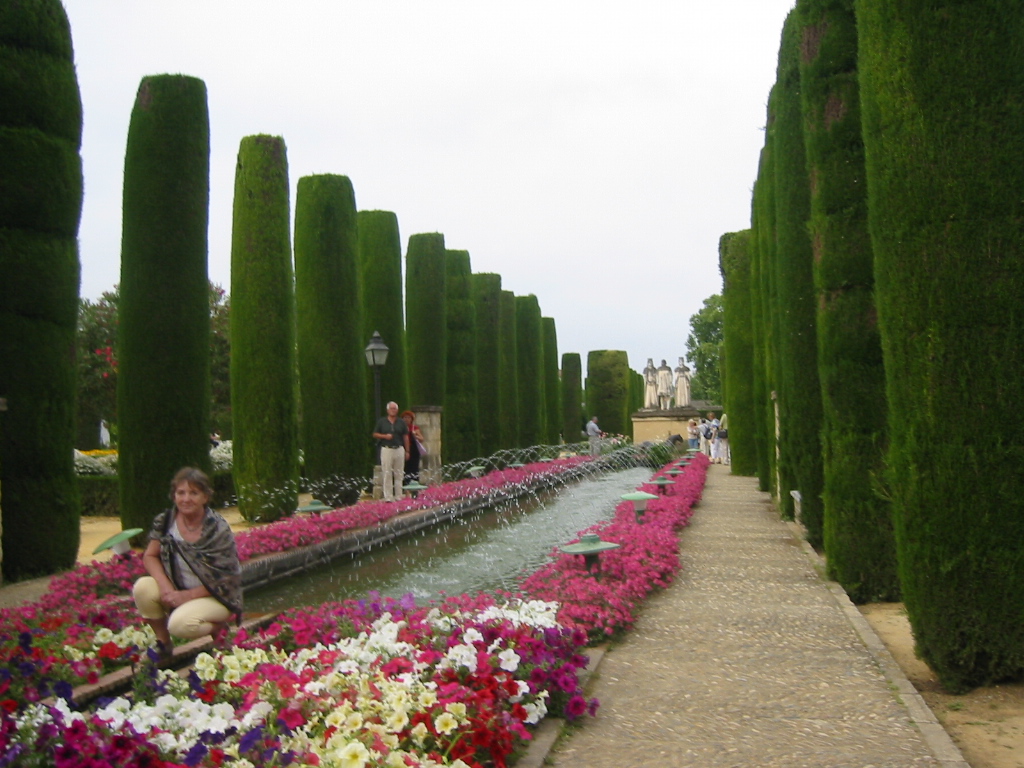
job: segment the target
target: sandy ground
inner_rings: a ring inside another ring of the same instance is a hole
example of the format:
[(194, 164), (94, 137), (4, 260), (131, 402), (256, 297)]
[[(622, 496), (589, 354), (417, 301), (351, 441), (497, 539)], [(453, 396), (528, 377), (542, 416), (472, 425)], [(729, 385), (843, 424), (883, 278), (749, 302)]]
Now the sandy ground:
[(979, 688), (967, 694), (958, 696), (945, 693), (927, 665), (915, 656), (912, 632), (903, 605), (898, 603), (860, 605), (860, 610), (953, 739), (972, 768), (1024, 768), (1024, 683), (1009, 684)]

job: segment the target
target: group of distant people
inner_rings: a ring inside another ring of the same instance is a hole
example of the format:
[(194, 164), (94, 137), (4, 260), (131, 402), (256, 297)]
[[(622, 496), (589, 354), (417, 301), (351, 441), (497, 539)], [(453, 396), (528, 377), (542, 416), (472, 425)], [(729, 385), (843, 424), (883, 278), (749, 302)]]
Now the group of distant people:
[(700, 419), (700, 423), (695, 419), (690, 419), (688, 423), (688, 442), (691, 449), (699, 450), (709, 456), (712, 463), (723, 464), (730, 464), (731, 460), (728, 438), (728, 421), (727, 414), (723, 414), (720, 420), (716, 417), (714, 412), (707, 412), (707, 419)]

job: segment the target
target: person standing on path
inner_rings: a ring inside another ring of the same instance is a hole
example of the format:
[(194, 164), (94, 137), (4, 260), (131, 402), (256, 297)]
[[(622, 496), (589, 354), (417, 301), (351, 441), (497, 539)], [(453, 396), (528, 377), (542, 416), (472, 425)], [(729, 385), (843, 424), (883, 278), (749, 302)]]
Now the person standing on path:
[(586, 431), (589, 440), (591, 456), (599, 456), (601, 452), (601, 438), (604, 434), (600, 429), (598, 425), (598, 418), (595, 414), (587, 424)]
[(387, 415), (378, 419), (372, 436), (380, 449), (380, 462), (382, 469), (383, 498), (385, 502), (394, 502), (404, 497), (402, 488), (405, 462), (410, 456), (409, 430), (405, 420), (398, 417), (399, 406), (393, 401), (386, 404)]

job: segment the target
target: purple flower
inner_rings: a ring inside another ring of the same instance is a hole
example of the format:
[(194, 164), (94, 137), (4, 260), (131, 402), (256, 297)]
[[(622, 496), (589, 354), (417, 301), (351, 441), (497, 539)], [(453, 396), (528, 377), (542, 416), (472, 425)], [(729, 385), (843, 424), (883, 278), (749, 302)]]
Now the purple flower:
[(263, 736), (263, 730), (261, 726), (257, 726), (242, 736), (239, 743), (239, 750), (243, 753), (247, 752), (262, 740)]
[(183, 761), (185, 765), (193, 767), (199, 764), (208, 752), (207, 746), (200, 741), (195, 744), (188, 752), (185, 756)]
[(582, 696), (576, 695), (569, 699), (565, 707), (565, 715), (568, 720), (573, 720), (584, 714), (587, 710), (587, 702)]

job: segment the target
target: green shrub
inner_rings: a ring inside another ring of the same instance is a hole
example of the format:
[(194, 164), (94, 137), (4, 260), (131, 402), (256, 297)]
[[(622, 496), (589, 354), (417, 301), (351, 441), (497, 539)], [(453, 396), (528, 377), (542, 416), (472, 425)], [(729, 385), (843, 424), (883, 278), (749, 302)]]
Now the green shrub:
[(231, 384), (234, 438), (234, 472), (240, 511), (247, 521), (270, 521), (291, 514), (297, 506), (299, 469), (298, 462), (296, 394), (295, 303), (289, 234), (289, 187), (285, 144), (282, 138), (262, 135), (242, 138), (235, 175), (232, 239)]
[(470, 285), (475, 314), (476, 328), (477, 390), (479, 446), (480, 456), (491, 456), (502, 448), (499, 418), (500, 408), (500, 395), (499, 306), (501, 290), (501, 276), (496, 274), (471, 274)]
[(518, 369), (516, 311), (516, 302), (513, 292), (501, 290), (499, 300), (499, 409), (498, 416), (502, 448), (518, 448), (520, 444), (519, 426)]
[(447, 323), (446, 274), (444, 235), (437, 233), (424, 233), (410, 236), (406, 257), (406, 316), (407, 368), (410, 396), (410, 406), (443, 405), (445, 401), (447, 361)]
[(585, 420), (582, 409), (582, 368), (581, 357), (579, 353), (563, 353), (561, 360), (561, 408), (562, 420), (561, 433), (566, 442), (571, 443), (580, 441), (583, 437), (584, 424)]
[(195, 466), (209, 471), (210, 335), (207, 241), (209, 191), (209, 125), (205, 83), (195, 78), (177, 75), (145, 77), (139, 87), (130, 123), (125, 161), (118, 350), (118, 417), (120, 500), (123, 527), (148, 529), (153, 518), (166, 506), (168, 481), (181, 466)]
[(0, 486), (2, 490), (3, 573), (10, 580), (57, 572), (75, 564), (79, 542), (79, 501), (73, 463), (75, 431), (75, 347), (79, 278), (77, 239), (82, 199), (81, 141), (82, 115), (68, 22), (62, 5), (55, 0), (0, 4), (0, 396), (6, 397), (8, 410), (0, 416)]
[(1024, 47), (1020, 42), (1021, 5), (1010, 0), (949, 2), (859, 0), (857, 10), (860, 87), (877, 303), (886, 374), (890, 447), (887, 460), (901, 587), (918, 650), (949, 690), (1024, 676), (1024, 570), (1021, 565), (1024, 434), (1024, 322), (1024, 228), (1020, 190), (1024, 187), (1024, 104), (1018, 96), (1024, 87)]
[(799, 63), (800, 47), (800, 28), (796, 11), (791, 11), (785, 23), (779, 57), (774, 134), (773, 138), (775, 191), (776, 237), (774, 314), (778, 316), (779, 327), (776, 339), (776, 362), (780, 428), (780, 496), (785, 502), (793, 488), (802, 494), (802, 520), (807, 529), (807, 538), (815, 547), (822, 544), (822, 491), (823, 481), (820, 436), (822, 418), (820, 385), (817, 370), (816, 301), (814, 286), (811, 245), (807, 230), (810, 208), (810, 188), (803, 137)]
[(757, 472), (760, 490), (770, 492), (777, 497), (776, 467), (775, 398), (770, 394), (775, 391), (774, 362), (775, 339), (772, 306), (774, 263), (774, 184), (771, 145), (774, 127), (773, 97), (770, 96), (765, 144), (762, 150), (753, 194), (751, 224), (751, 298), (754, 368), (753, 391), (757, 453)]
[[(380, 371), (381, 402), (397, 401), (404, 410), (410, 405), (406, 368), (405, 333), (403, 302), (402, 261), (401, 244), (397, 216), (389, 211), (358, 211), (358, 231), (363, 320), (363, 347), (368, 343), (374, 331), (378, 331), (389, 349), (387, 363)], [(365, 365), (368, 410), (373, 421), (382, 414), (375, 413), (373, 371)]]
[(899, 600), (893, 532), (889, 504), (876, 493), (871, 479), (882, 475), (887, 436), (885, 418), (865, 418), (865, 414), (885, 407), (885, 377), (874, 298), (873, 259), (867, 221), (868, 200), (857, 74), (857, 33), (853, 0), (805, 0), (800, 4), (804, 53), (801, 60), (801, 88), (808, 170), (817, 183), (811, 189), (811, 222), (817, 301), (818, 362), (823, 406), (823, 532), (829, 575), (841, 583), (855, 603)]
[(724, 367), (725, 409), (728, 415), (729, 446), (733, 474), (754, 475), (757, 469), (753, 383), (754, 370), (751, 307), (750, 263), (750, 230), (740, 232), (723, 235), (719, 245), (720, 265), (723, 281), (724, 331), (724, 351), (727, 363)]
[(541, 312), (536, 296), (531, 294), (527, 296), (515, 296), (516, 323), (519, 419), (519, 447), (528, 447), (545, 443), (545, 423), (542, 360)]
[(545, 409), (545, 442), (550, 445), (556, 445), (560, 442), (561, 432), (561, 402), (559, 389), (560, 385), (559, 378), (557, 339), (555, 320), (549, 317), (541, 317), (543, 348), (542, 370), (544, 385)]
[(370, 469), (366, 449), (370, 427), (366, 393), (366, 365), (360, 302), (358, 239), (355, 195), (348, 177), (325, 174), (300, 178), (297, 189), (295, 223), (295, 287), (300, 390), (303, 416), (301, 427), (305, 477), (313, 483), (337, 475), (344, 477), (366, 477)]
[(629, 389), (628, 378), (629, 374), (628, 357), (626, 351), (608, 350), (589, 351), (587, 369), (587, 407), (590, 417), (597, 416), (602, 431), (613, 434), (626, 434), (629, 420)]
[(476, 347), (477, 337), (475, 311), (470, 289), (471, 266), (469, 252), (462, 250), (447, 250), (446, 255), (446, 270), (447, 354), (446, 390), (444, 404), (444, 459), (446, 463), (467, 461), (480, 455), (478, 421)]

